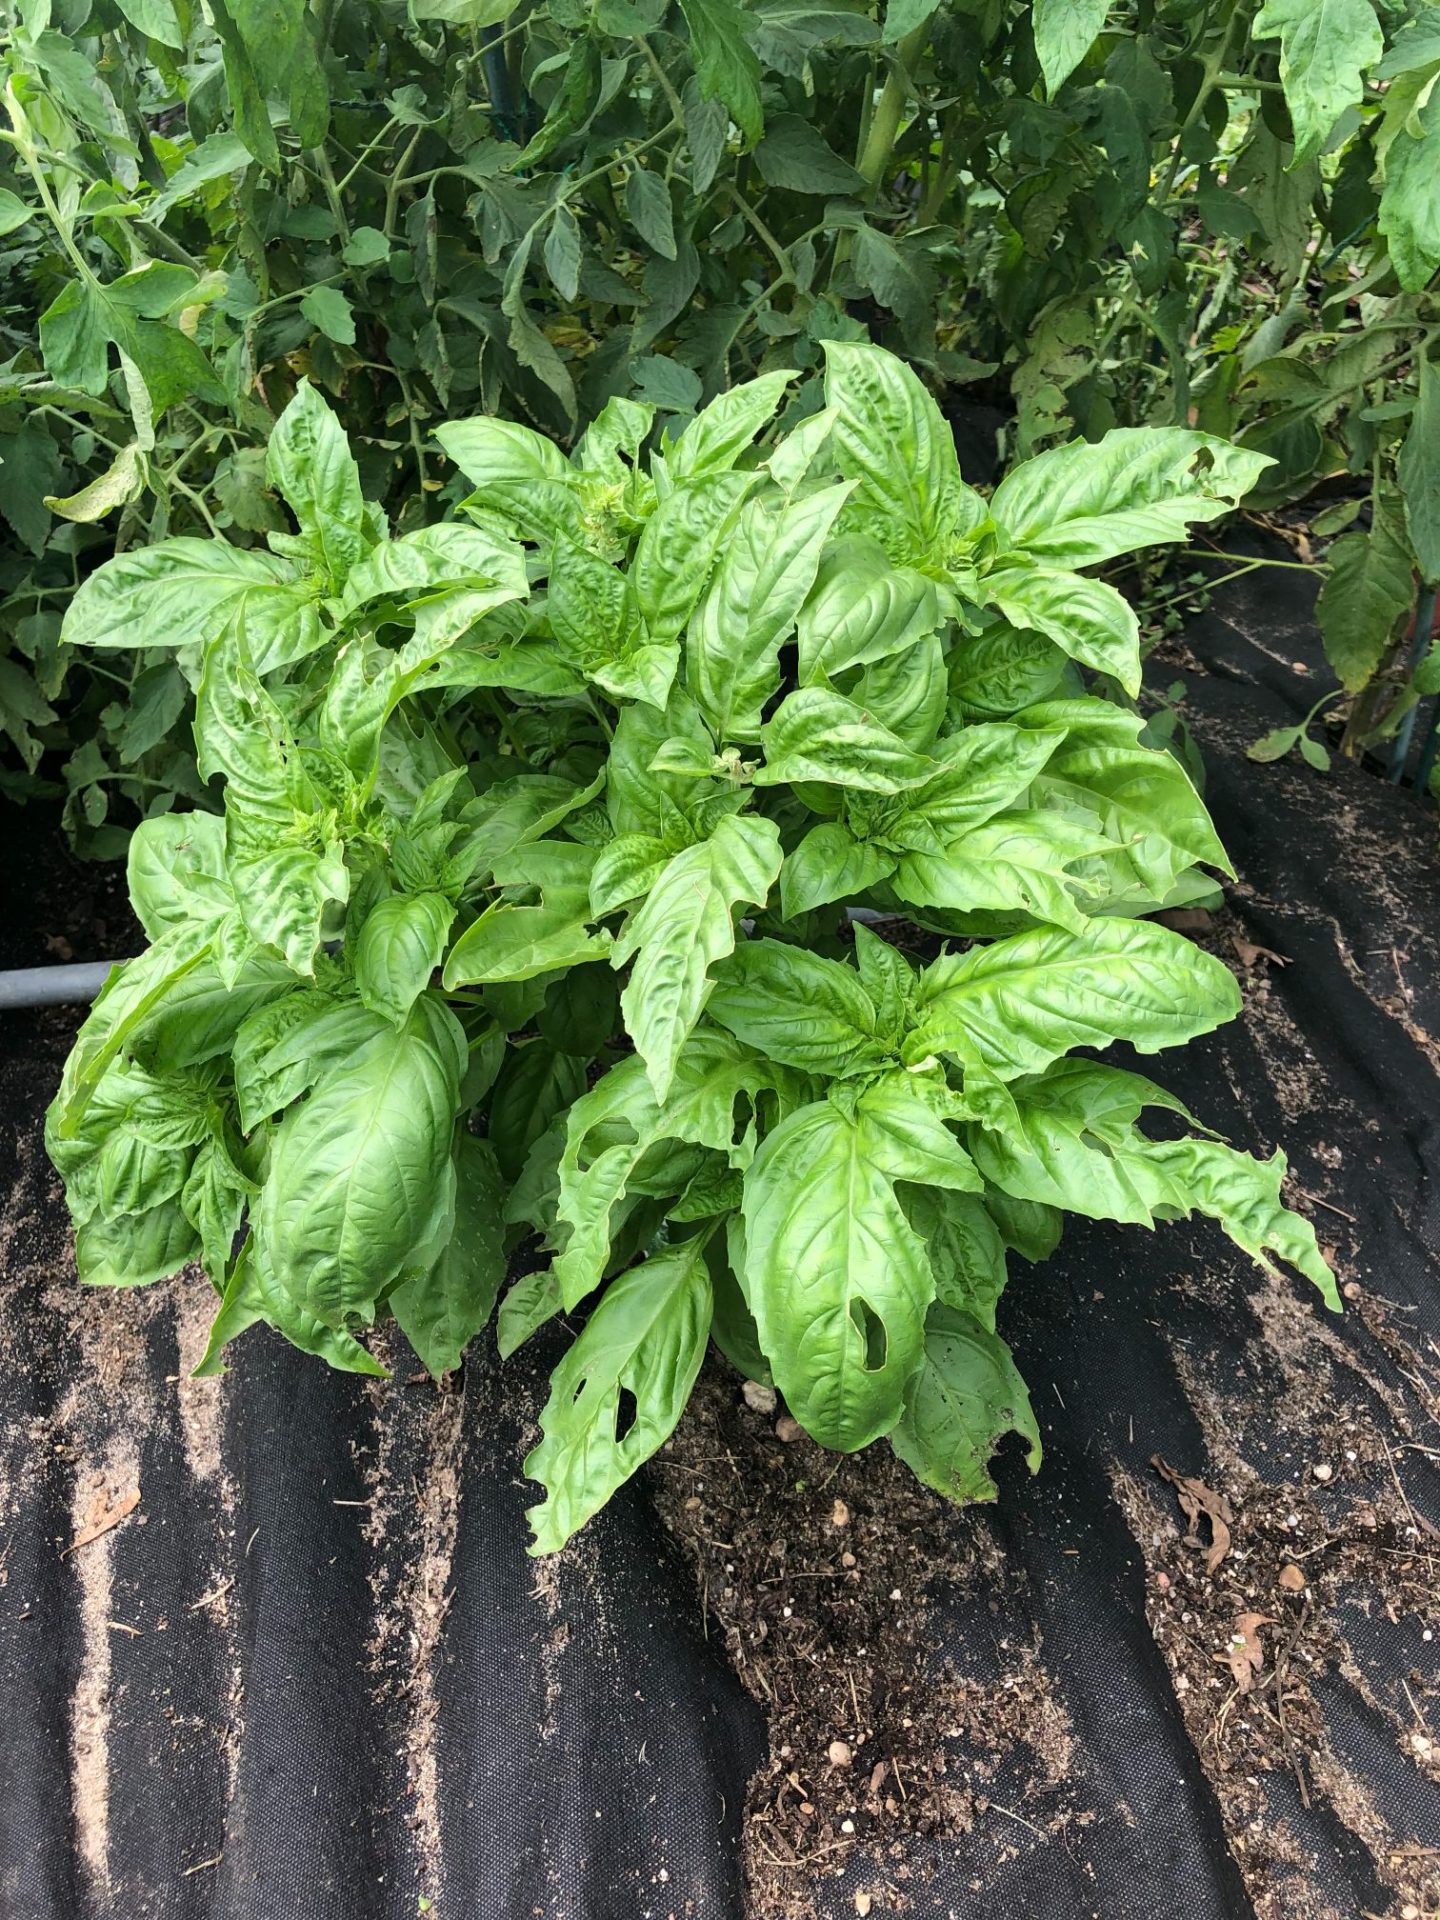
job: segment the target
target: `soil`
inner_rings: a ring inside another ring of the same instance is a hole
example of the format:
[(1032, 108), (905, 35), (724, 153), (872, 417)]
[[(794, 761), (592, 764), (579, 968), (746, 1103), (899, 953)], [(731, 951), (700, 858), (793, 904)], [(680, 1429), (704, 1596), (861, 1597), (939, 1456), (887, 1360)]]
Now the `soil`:
[[(816, 1879), (844, 1875), (852, 1855), (864, 1864), (856, 1888), (857, 1912), (906, 1912), (918, 1877), (906, 1842), (964, 1833), (993, 1810), (1025, 1826), (1059, 1834), (1086, 1815), (1062, 1789), (1071, 1778), (1072, 1736), (1032, 1647), (1007, 1648), (995, 1682), (965, 1676), (946, 1657), (933, 1601), (937, 1587), (962, 1582), (987, 1593), (986, 1611), (1003, 1637), (1006, 1603), (1017, 1581), (984, 1528), (919, 1485), (885, 1446), (847, 1457), (826, 1453), (779, 1413), (749, 1404), (738, 1376), (721, 1363), (701, 1379), (680, 1428), (649, 1469), (659, 1510), (695, 1569), (702, 1600), (741, 1679), (767, 1711), (770, 1758), (751, 1780), (746, 1811), (746, 1872), (756, 1920), (810, 1920)], [(1030, 1783), (1023, 1814), (1000, 1805), (995, 1787), (1018, 1752), (1025, 1756)]]

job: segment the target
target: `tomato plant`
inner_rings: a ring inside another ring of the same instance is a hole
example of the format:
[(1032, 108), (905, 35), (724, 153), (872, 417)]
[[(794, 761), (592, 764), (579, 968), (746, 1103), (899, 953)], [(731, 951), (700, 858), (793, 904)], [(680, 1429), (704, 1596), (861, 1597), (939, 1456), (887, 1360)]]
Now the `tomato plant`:
[[(1265, 458), (1189, 429), (1121, 429), (1020, 463), (987, 501), (962, 481), (949, 429), (919, 378), (879, 347), (830, 342), (819, 409), (771, 431), (793, 375), (778, 369), (721, 394), (672, 436), (647, 404), (612, 397), (567, 458), (531, 429), (480, 416), (440, 427), (437, 438), (473, 490), (443, 524), (392, 533), (317, 388), (302, 384), (270, 439), (267, 476), (293, 517), (261, 550), (180, 536), (114, 559), (84, 582), (67, 613), (67, 638), (91, 650), (171, 656), (194, 690), (196, 760), (224, 807), (146, 820), (130, 844), (130, 893), (152, 945), (112, 974), (69, 1059), (47, 1132), (76, 1223), (79, 1272), (90, 1284), (137, 1285), (201, 1260), (218, 1299), (205, 1370), (256, 1320), (339, 1367), (379, 1373), (363, 1334), (391, 1315), (433, 1373), (453, 1368), (501, 1294), (508, 1248), (537, 1234), (552, 1257), (514, 1280), (498, 1306), (504, 1353), (560, 1313), (589, 1312), (557, 1369), (528, 1470), (546, 1490), (533, 1514), (537, 1551), (558, 1547), (673, 1430), (712, 1336), (745, 1373), (772, 1380), (816, 1440), (846, 1451), (885, 1437), (924, 1480), (960, 1500), (994, 1497), (985, 1462), (1008, 1428), (1040, 1450), (1036, 1421), (995, 1318), (1011, 1251), (1037, 1261), (1054, 1250), (1066, 1212), (1130, 1224), (1206, 1214), (1259, 1262), (1288, 1261), (1339, 1305), (1311, 1227), (1282, 1204), (1283, 1154), (1259, 1163), (1200, 1128), (1163, 1087), (1075, 1051), (1121, 1042), (1144, 1054), (1203, 1034), (1239, 1010), (1230, 971), (1146, 914), (1189, 896), (1226, 857), (1180, 762), (1139, 742), (1140, 720), (1092, 686), (1139, 683), (1136, 616), (1090, 568), (1223, 515), (1260, 478)], [(934, 936), (926, 965), (850, 918), (852, 907), (905, 917)]]
[(1287, 0), (1104, 5), (1104, 0), (836, 0), (801, 8), (786, 0), (559, 0), (507, 8), (495, 0), (284, 0), (195, 8), (178, 0), (24, 0), (5, 39), (0, 273), (8, 334), (0, 374), (0, 507), (14, 540), (0, 560), (0, 715), (12, 792), (58, 777), (72, 829), (93, 852), (116, 853), (135, 817), (199, 799), (183, 676), (139, 657), (88, 664), (57, 644), (66, 600), (97, 558), (178, 533), (214, 534), (250, 549), (283, 523), (263, 451), (275, 419), (304, 376), (333, 397), (371, 493), (405, 531), (438, 517), (432, 425), (470, 409), (525, 419), (568, 446), (613, 396), (659, 406), (678, 425), (735, 382), (783, 365), (817, 379), (825, 339), (874, 336), (942, 385), (984, 392), (1011, 457), (1125, 424), (1197, 425), (1272, 456), (1252, 504), (1278, 504), (1339, 473), (1371, 487), (1373, 514), (1347, 530), (1323, 613), (1330, 652), (1348, 688), (1378, 684), (1358, 731), (1382, 732), (1413, 691), (1399, 608), (1413, 563), (1434, 578), (1436, 475), (1421, 372), (1433, 344), (1437, 157), (1435, 13), (1342, 0), (1320, 16)]

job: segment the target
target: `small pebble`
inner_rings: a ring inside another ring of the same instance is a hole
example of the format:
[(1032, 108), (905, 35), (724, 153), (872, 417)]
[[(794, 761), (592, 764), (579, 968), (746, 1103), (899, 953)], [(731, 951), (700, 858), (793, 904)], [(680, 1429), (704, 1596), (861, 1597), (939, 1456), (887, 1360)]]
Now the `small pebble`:
[(892, 1601), (900, 1601), (903, 1597), (900, 1589), (896, 1588), (891, 1590), (888, 1598)]
[(848, 1506), (845, 1501), (837, 1497), (833, 1502), (831, 1518), (831, 1525), (836, 1528), (844, 1528), (849, 1524), (851, 1516)]
[(773, 1386), (769, 1386), (753, 1381), (747, 1380), (742, 1383), (742, 1397), (746, 1405), (754, 1411), (763, 1415), (774, 1414), (777, 1404), (777, 1395)]
[(844, 1741), (837, 1739), (831, 1741), (827, 1750), (828, 1758), (831, 1765), (837, 1768), (849, 1767), (853, 1758), (852, 1748)]
[(1291, 1592), (1302, 1592), (1307, 1582), (1302, 1569), (1292, 1563), (1286, 1563), (1279, 1572), (1278, 1583), (1282, 1589)]
[(850, 1834), (854, 1832), (855, 1828), (853, 1820), (847, 1818), (841, 1822), (840, 1829), (842, 1833)]
[(1348, 1299), (1354, 1300), (1360, 1297), (1361, 1289), (1358, 1283), (1354, 1281), (1346, 1282), (1342, 1290), (1343, 1296)]
[(1154, 1586), (1161, 1591), (1167, 1591), (1171, 1585), (1170, 1577), (1162, 1571), (1158, 1571), (1154, 1577)]
[(775, 1427), (776, 1436), (782, 1443), (791, 1444), (803, 1437), (804, 1431), (799, 1422), (791, 1415), (787, 1413), (779, 1418)]
[(858, 1890), (854, 1896), (854, 1903), (856, 1914), (863, 1917), (871, 1914), (873, 1902), (871, 1894)]
[(1322, 1483), (1327, 1482), (1332, 1478), (1333, 1468), (1328, 1462), (1320, 1462), (1315, 1465), (1312, 1470), (1314, 1478)]

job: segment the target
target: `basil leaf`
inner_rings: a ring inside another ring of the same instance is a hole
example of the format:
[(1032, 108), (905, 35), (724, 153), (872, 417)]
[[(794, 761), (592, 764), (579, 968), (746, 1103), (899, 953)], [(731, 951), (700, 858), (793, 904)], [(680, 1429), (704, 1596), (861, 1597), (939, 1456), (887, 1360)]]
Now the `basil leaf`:
[(444, 961), (446, 944), (455, 913), (454, 904), (436, 892), (396, 896), (380, 902), (365, 919), (355, 950), (356, 983), (362, 1003), (371, 1011), (382, 1014), (396, 1026), (402, 1025), (414, 1003)]
[(1039, 454), (1010, 473), (991, 496), (990, 515), (1004, 533), (1003, 549), (1051, 566), (1073, 569), (1095, 564), (1144, 546), (1181, 539), (1192, 523), (1213, 521), (1234, 508), (1272, 462), (1267, 457), (1189, 429), (1115, 428), (1095, 444), (1079, 441)]
[(456, 1369), (469, 1342), (488, 1321), (506, 1268), (501, 1226), (502, 1184), (490, 1144), (462, 1132), (454, 1148), (455, 1192), (454, 1214), (446, 1223), (445, 1248), (429, 1269), (402, 1281), (389, 1296), (389, 1306), (414, 1351), (436, 1379)]
[(839, 694), (813, 687), (790, 694), (761, 732), (766, 760), (754, 777), (757, 787), (812, 781), (880, 793), (896, 793), (919, 786), (936, 773), (936, 762), (913, 749), (859, 706)]
[(327, 1327), (343, 1329), (348, 1318), (372, 1319), (378, 1302), (445, 1216), (454, 1195), (449, 1148), (465, 1051), (457, 1021), (441, 1004), (427, 997), (416, 1005), (402, 1029), (388, 1029), (322, 1076), (307, 1100), (289, 1110), (273, 1136), (269, 1170), (255, 1210), (255, 1229), (274, 1290)]
[(904, 1414), (889, 1436), (894, 1451), (923, 1482), (957, 1503), (994, 1500), (998, 1493), (987, 1465), (1000, 1440), (1009, 1432), (1019, 1432), (1028, 1442), (1026, 1461), (1032, 1474), (1039, 1470), (1042, 1454), (1039, 1432), (1027, 1391), (1006, 1343), (969, 1314), (939, 1304), (931, 1308), (926, 1321), (923, 1364), (907, 1390)]
[(712, 583), (688, 628), (687, 651), (688, 684), (704, 717), (720, 741), (758, 739), (764, 707), (780, 687), (779, 650), (814, 584), (829, 531), (850, 489), (840, 485), (800, 497), (777, 511), (769, 498), (747, 502), (725, 547)]
[(332, 592), (339, 590), (366, 547), (364, 503), (358, 471), (342, 427), (313, 384), (303, 379), (271, 432), (266, 455), (266, 478), (283, 496), (295, 514), (303, 542)]
[(881, 1071), (890, 1061), (880, 1034), (877, 1011), (854, 969), (774, 940), (747, 940), (716, 972), (716, 983), (705, 1008), (709, 1016), (765, 1056), (802, 1071), (838, 1078)]
[(545, 1500), (529, 1510), (535, 1554), (557, 1551), (666, 1440), (678, 1422), (704, 1357), (712, 1316), (711, 1287), (701, 1240), (691, 1240), (656, 1254), (612, 1282), (569, 1351), (552, 1373), (550, 1396), (541, 1415), (542, 1440), (525, 1460), (525, 1472), (545, 1487)]
[(961, 479), (952, 432), (916, 374), (890, 354), (869, 345), (827, 340), (825, 400), (836, 412), (831, 436), (841, 476), (856, 483), (855, 501), (873, 516), (874, 531), (893, 559), (902, 564), (942, 565), (954, 543), (978, 530), (987, 517), (985, 504)]
[(107, 649), (200, 648), (243, 629), (256, 670), (263, 674), (308, 657), (324, 640), (314, 584), (298, 577), (291, 562), (254, 550), (241, 550), (223, 541), (179, 537), (117, 556), (85, 579), (67, 608), (61, 637), (69, 644)]
[(636, 961), (620, 1000), (627, 1028), (647, 1066), (658, 1099), (663, 1103), (670, 1089), (679, 1053), (700, 1015), (710, 991), (710, 965), (734, 950), (734, 908), (741, 903), (763, 905), (780, 870), (782, 855), (775, 823), (754, 814), (721, 819), (712, 836), (673, 856), (653, 884), (643, 905), (629, 916), (610, 955), (615, 968)]
[(1228, 967), (1181, 936), (1151, 921), (1095, 918), (1079, 932), (1040, 929), (943, 957), (921, 972), (916, 989), (918, 1028), (912, 1044), (918, 1052), (945, 1052), (957, 1043), (978, 1053), (988, 1068), (1004, 1080), (1040, 1071), (1077, 1046), (1103, 1047), (1120, 1039), (1147, 1053), (1182, 1043), (1239, 1014), (1240, 992)]

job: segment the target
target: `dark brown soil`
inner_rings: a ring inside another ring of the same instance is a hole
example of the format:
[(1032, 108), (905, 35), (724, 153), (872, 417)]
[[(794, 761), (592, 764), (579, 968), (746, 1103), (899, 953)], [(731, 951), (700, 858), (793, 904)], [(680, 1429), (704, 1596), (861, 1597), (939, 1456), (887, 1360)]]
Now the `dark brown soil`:
[[(984, 1590), (997, 1637), (1005, 1634), (1006, 1605), (1020, 1576), (1006, 1568), (985, 1526), (920, 1486), (883, 1443), (852, 1457), (828, 1453), (794, 1430), (782, 1412), (748, 1405), (739, 1378), (721, 1363), (700, 1381), (681, 1427), (651, 1468), (657, 1503), (695, 1569), (703, 1603), (743, 1681), (769, 1714), (771, 1755), (749, 1784), (745, 1861), (752, 1913), (766, 1920), (807, 1920), (817, 1880), (844, 1873), (854, 1853), (875, 1869), (857, 1892), (857, 1912), (899, 1912), (909, 1908), (917, 1874), (908, 1842), (962, 1833), (993, 1810), (1044, 1832), (1084, 1817), (1061, 1791), (1070, 1774), (1071, 1736), (1033, 1649), (1006, 1644), (999, 1682), (982, 1684), (941, 1661), (933, 1601), (948, 1582)], [(994, 1778), (1019, 1753), (1033, 1784), (1031, 1803), (1019, 1814), (992, 1799)]]

